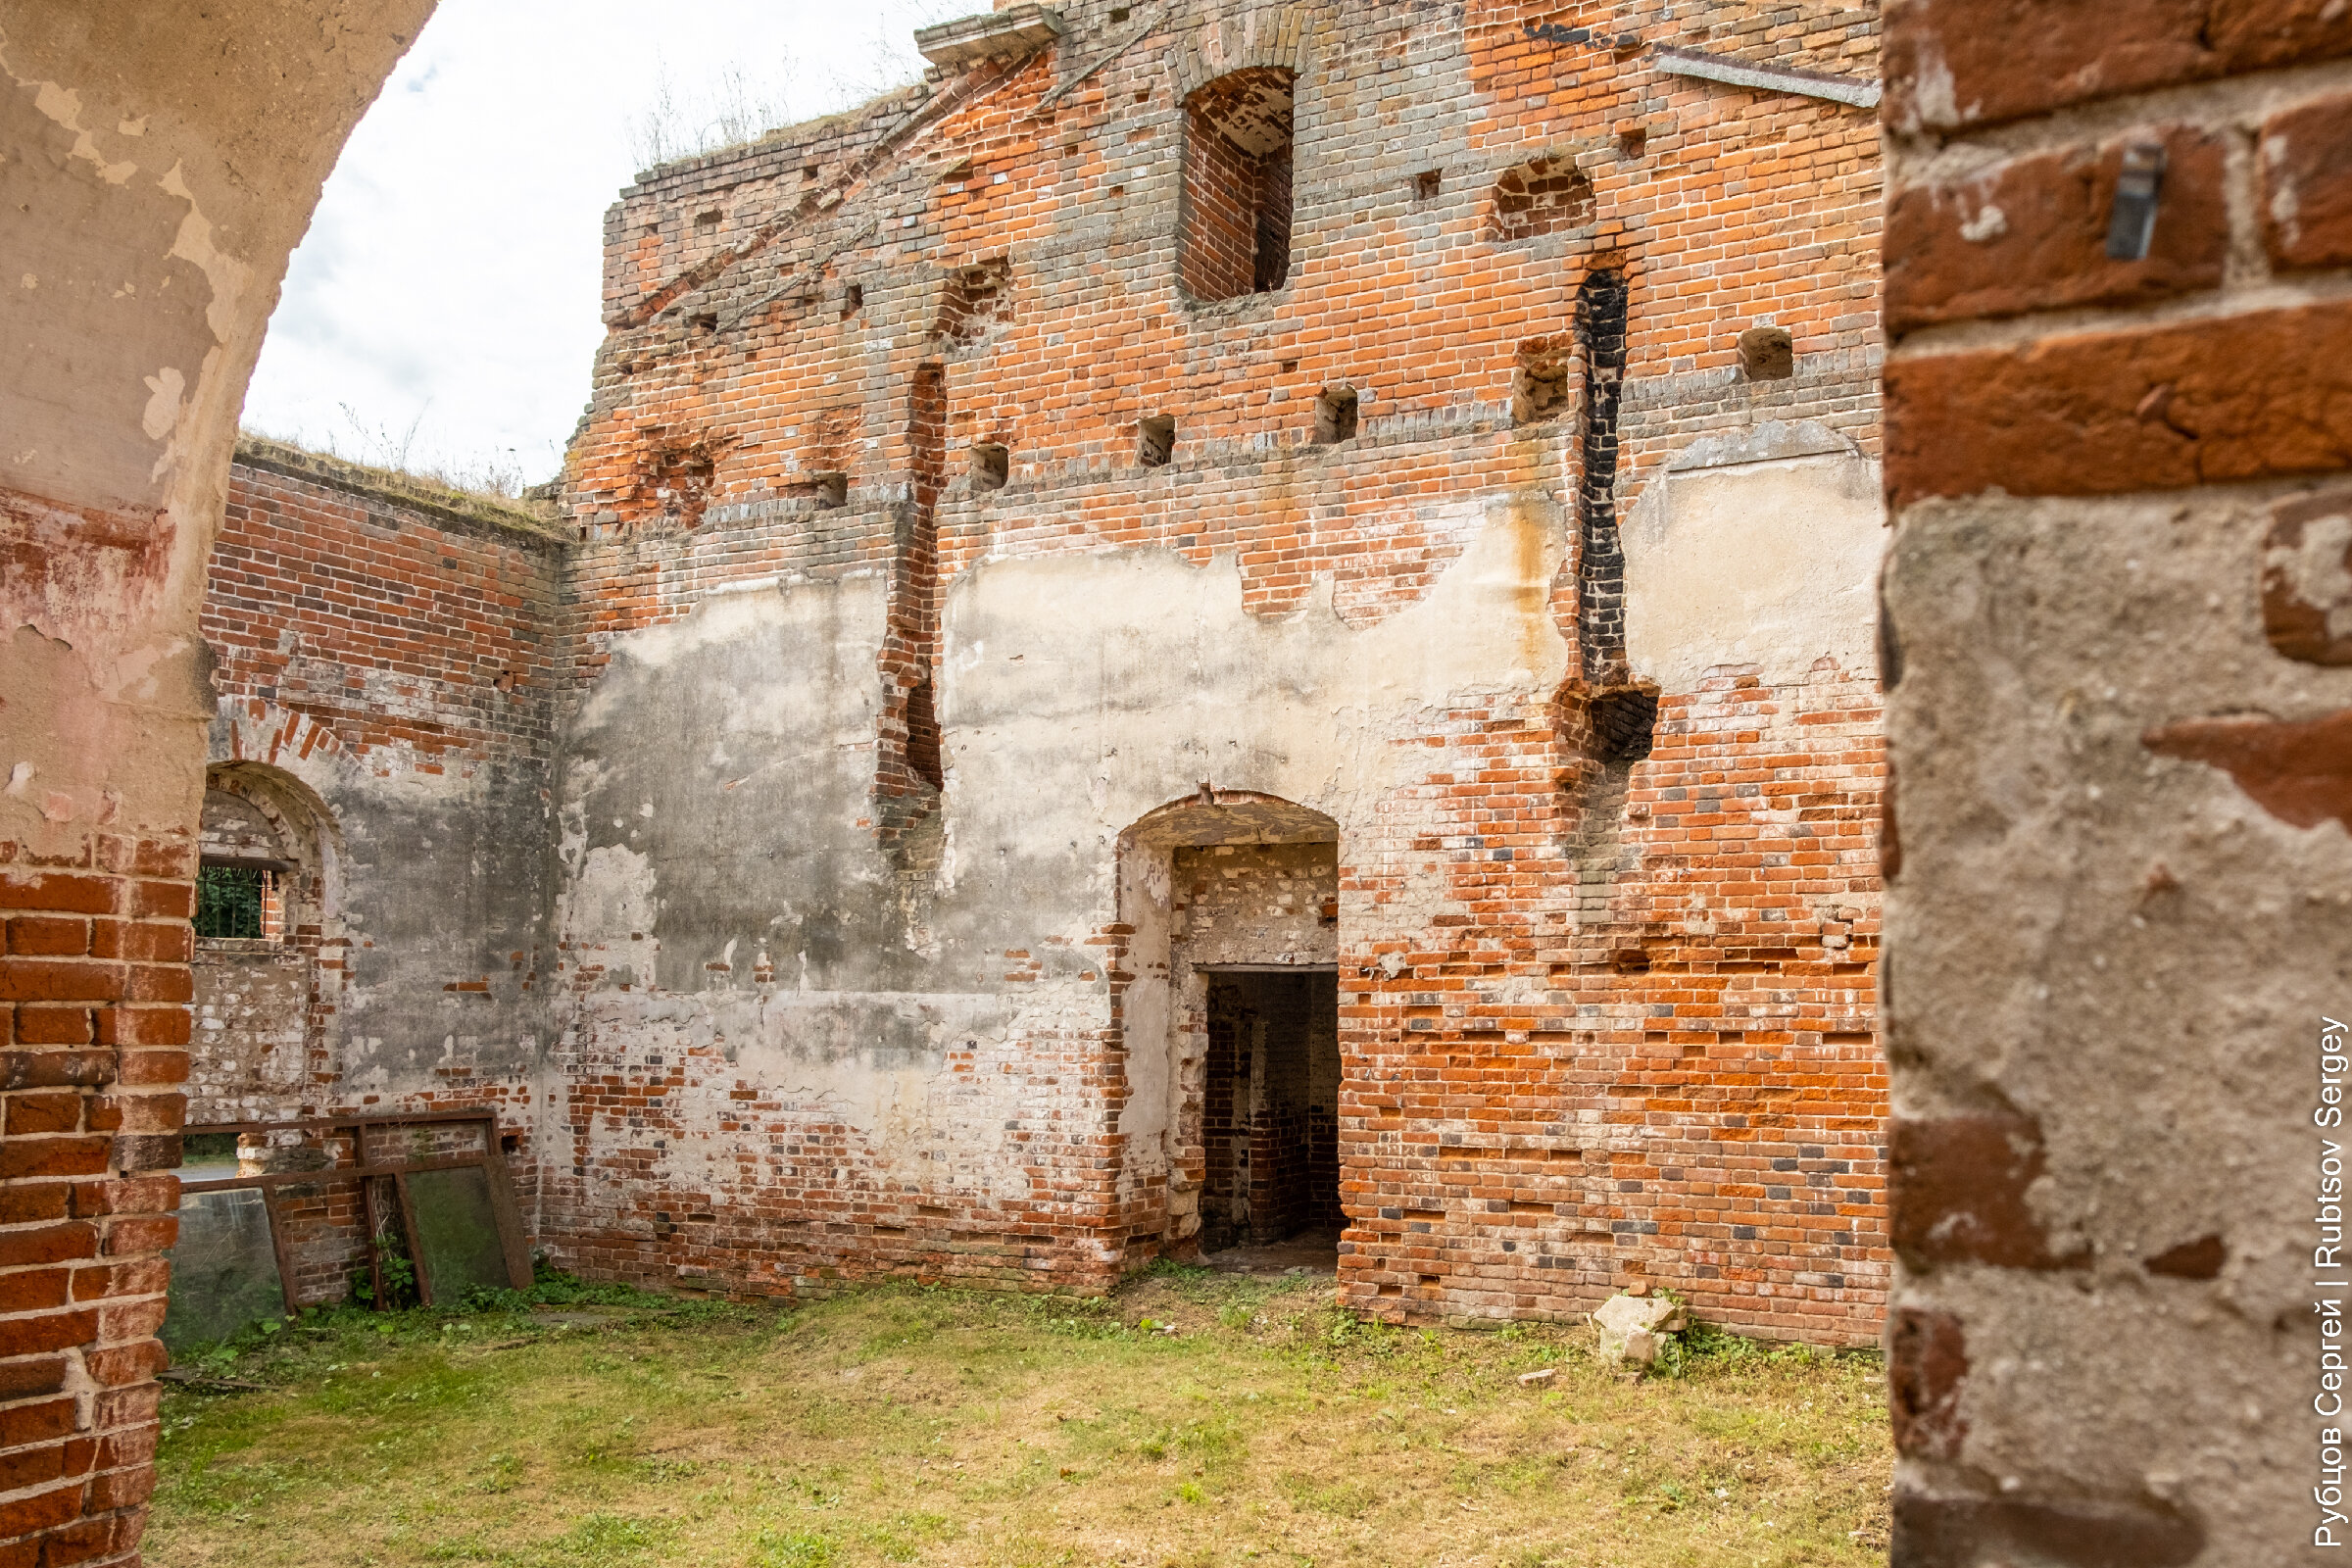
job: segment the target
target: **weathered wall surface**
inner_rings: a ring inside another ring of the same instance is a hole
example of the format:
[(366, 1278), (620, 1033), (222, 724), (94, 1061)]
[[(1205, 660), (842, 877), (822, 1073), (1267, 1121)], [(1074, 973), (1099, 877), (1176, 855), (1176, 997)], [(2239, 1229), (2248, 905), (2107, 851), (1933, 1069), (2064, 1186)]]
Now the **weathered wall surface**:
[[(235, 466), (201, 623), (219, 699), (209, 746), (214, 787), (245, 791), (278, 815), (281, 852), (300, 860), (284, 947), (256, 955), (231, 942), (199, 945), (194, 1122), (250, 1121), (357, 1109), (485, 1102), (507, 1105), (517, 1128), (529, 1126), (536, 1078), (551, 1043), (552, 716), (559, 639), (560, 541), (534, 517), (264, 443), (247, 443)], [(299, 1072), (283, 1072), (280, 1036), (300, 1030)]]
[[(1336, 842), (1349, 1298), (1399, 1317), (1571, 1314), (1636, 1277), (1676, 1285), (1742, 1324), (1845, 1341), (1874, 1334), (1885, 1270), (1869, 987), (1876, 932), (1874, 567), (1876, 127), (1849, 106), (1667, 74), (1658, 45), (1867, 78), (1877, 36), (1866, 10), (1634, 6), (1598, 34), (1483, 4), (1453, 24), (1396, 5), (1338, 20), (1318, 7), (1181, 8), (1139, 34), (1085, 4), (1051, 50), (973, 64), (847, 116), (647, 175), (607, 218), (607, 344), (569, 474), (578, 627), (563, 776), (565, 977), (559, 1233), (589, 1267), (736, 1289), (796, 1290), (865, 1267), (1101, 1281), (1190, 1235), (1187, 1007), (1170, 986), (1169, 855), (1183, 844)], [(1188, 97), (1232, 70), (1293, 74), (1292, 257), (1280, 287), (1202, 304), (1178, 285)], [(1615, 693), (1658, 700), (1655, 749), (1615, 760), (1596, 717)], [(1744, 369), (1738, 339), (1760, 322), (1790, 334), (1793, 373)], [(1356, 433), (1317, 445), (1319, 394), (1354, 392)], [(1207, 814), (1179, 833), (1154, 812), (1189, 797)]]
[[(1887, 577), (1892, 797), (1885, 1017), (1894, 1081), (1892, 1226), (1901, 1274), (1889, 1330), (1898, 1450), (1894, 1561), (2215, 1564), (2325, 1560), (2344, 1428), (2323, 1356), (2341, 1349), (2339, 1131), (2332, 1128), (2352, 984), (2344, 891), (2352, 882), (2352, 674), (2345, 651), (2348, 423), (2343, 396), (2346, 170), (2352, 170), (2352, 24), (2331, 9), (2250, 5), (2197, 17), (2137, 3), (2013, 27), (2015, 9), (1945, 0), (1889, 5), (1888, 490), (1899, 511)], [(2167, 155), (2145, 257), (2110, 255), (2120, 172), (2134, 147)]]
[(188, 1037), (188, 919), (209, 698), (195, 623), (244, 388), (289, 254), (344, 137), (430, 8), (423, 0), (233, 0), (196, 10), (12, 0), (0, 7), (0, 248), (10, 259), (0, 297), (0, 428), (8, 431), (0, 497), (0, 901), (10, 931), (0, 969), (5, 1142), (0, 1144), (0, 1553), (56, 1563), (134, 1561), (152, 1476), (160, 1324)]

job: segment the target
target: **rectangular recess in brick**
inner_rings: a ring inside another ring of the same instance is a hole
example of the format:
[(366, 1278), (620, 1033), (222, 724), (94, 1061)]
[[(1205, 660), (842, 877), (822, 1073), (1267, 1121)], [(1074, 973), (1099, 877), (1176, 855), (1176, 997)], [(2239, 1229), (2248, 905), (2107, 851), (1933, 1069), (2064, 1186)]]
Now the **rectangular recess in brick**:
[(1008, 449), (1003, 445), (995, 443), (975, 443), (971, 449), (971, 470), (973, 486), (976, 490), (991, 491), (1001, 489), (1007, 483), (1009, 467)]
[(1564, 336), (1534, 339), (1520, 345), (1515, 358), (1512, 390), (1512, 421), (1518, 426), (1545, 421), (1569, 411), (1574, 354), (1574, 339)]
[(1138, 422), (1138, 462), (1144, 467), (1155, 467), (1164, 466), (1171, 462), (1176, 435), (1176, 424), (1173, 416), (1153, 416), (1145, 417)]
[(1198, 300), (1216, 301), (1282, 288), (1289, 273), (1293, 218), (1293, 73), (1275, 68), (1253, 67), (1227, 74), (1200, 87), (1187, 98), (1179, 255), (1180, 282)]
[(1357, 390), (1348, 386), (1327, 387), (1318, 397), (1315, 414), (1315, 440), (1317, 444), (1335, 444), (1354, 439), (1358, 429), (1359, 402)]

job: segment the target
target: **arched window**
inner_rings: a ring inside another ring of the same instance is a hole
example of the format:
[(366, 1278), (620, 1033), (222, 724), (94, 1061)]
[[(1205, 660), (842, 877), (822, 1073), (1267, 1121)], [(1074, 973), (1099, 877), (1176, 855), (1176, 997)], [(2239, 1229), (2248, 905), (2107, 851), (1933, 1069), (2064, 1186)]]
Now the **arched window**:
[(332, 820), (320, 797), (293, 775), (266, 764), (233, 760), (209, 767), (201, 822), (192, 998), (195, 1023), (188, 1087), (191, 1123), (248, 1120), (260, 1114), (291, 1110), (283, 1098), (298, 1092), (323, 1068), (325, 1014), (318, 958), (330, 930), (338, 849)]
[(284, 770), (254, 761), (214, 763), (208, 770), (199, 843), (200, 860), (196, 934), (201, 941), (286, 946), (315, 945), (329, 903), (337, 838), (329, 810), (314, 790)]
[(209, 779), (203, 809), (195, 927), (200, 940), (284, 944), (289, 936), (286, 897), (290, 877), (300, 868), (292, 825), (267, 796), (218, 772)]
[(1215, 301), (1278, 289), (1287, 281), (1290, 265), (1293, 202), (1293, 73), (1278, 68), (1253, 67), (1227, 74), (1199, 87), (1187, 99), (1179, 259), (1181, 285), (1197, 300)]

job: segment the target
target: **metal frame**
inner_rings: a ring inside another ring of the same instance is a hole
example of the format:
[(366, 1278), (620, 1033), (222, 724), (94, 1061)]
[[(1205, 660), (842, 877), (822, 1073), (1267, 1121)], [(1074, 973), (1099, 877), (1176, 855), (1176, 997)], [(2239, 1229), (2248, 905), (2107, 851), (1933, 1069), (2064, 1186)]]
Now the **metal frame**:
[[(415, 1207), (407, 1177), (443, 1169), (478, 1168), (483, 1171), (511, 1287), (522, 1291), (532, 1284), (531, 1259), (504, 1154), (496, 1110), (482, 1107), (413, 1112), (370, 1112), (277, 1121), (188, 1124), (187, 1134), (265, 1134), (280, 1132), (351, 1132), (354, 1163), (310, 1170), (182, 1181), (182, 1195), (255, 1189), (262, 1193), (282, 1293), (289, 1311), (294, 1308), (295, 1276), (279, 1217), (277, 1190), (288, 1185), (356, 1181), (359, 1187), (368, 1267), (376, 1310), (384, 1310), (383, 1275), (377, 1242), (380, 1215), (376, 1182), (390, 1178), (421, 1306), (436, 1305), (428, 1268), (418, 1245)], [(390, 1125), (442, 1125), (475, 1122), (483, 1127), (483, 1151), (417, 1160), (367, 1162), (365, 1129)]]

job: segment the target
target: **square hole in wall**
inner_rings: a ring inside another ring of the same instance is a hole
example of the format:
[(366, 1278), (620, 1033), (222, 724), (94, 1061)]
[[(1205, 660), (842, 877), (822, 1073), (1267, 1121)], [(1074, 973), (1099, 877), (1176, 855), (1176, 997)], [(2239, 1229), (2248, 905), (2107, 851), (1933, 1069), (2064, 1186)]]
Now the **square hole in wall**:
[(1649, 758), (1652, 749), (1657, 709), (1657, 693), (1637, 688), (1623, 688), (1594, 695), (1588, 710), (1593, 755), (1604, 763), (1633, 763)]
[(689, 318), (691, 326), (698, 332), (714, 332), (718, 324), (718, 316), (714, 313), (701, 313)]
[(1523, 343), (1517, 352), (1512, 380), (1512, 420), (1515, 425), (1526, 425), (1549, 419), (1568, 410), (1573, 354), (1571, 340), (1544, 338)]
[(864, 302), (862, 287), (858, 284), (851, 284), (844, 290), (842, 315), (845, 319), (855, 315), (861, 310)]
[(1743, 331), (1738, 340), (1741, 368), (1746, 379), (1757, 381), (1789, 378), (1793, 373), (1793, 347), (1791, 334), (1787, 328), (1771, 325), (1758, 325)]
[(998, 322), (1010, 319), (1012, 301), (1007, 259), (997, 259), (954, 270), (949, 273), (933, 334), (958, 344), (977, 342)]
[(1350, 385), (1326, 388), (1318, 397), (1315, 414), (1315, 440), (1317, 444), (1338, 444), (1355, 438), (1358, 426), (1358, 393)]
[(1111, 9), (1108, 14), (1108, 20), (1112, 24), (1127, 22), (1131, 14), (1131, 8), (1122, 6)]
[(1424, 171), (1414, 176), (1414, 187), (1416, 199), (1426, 201), (1436, 198), (1440, 192), (1442, 181), (1442, 171)]
[(1176, 433), (1176, 425), (1173, 416), (1153, 416), (1142, 418), (1138, 424), (1138, 462), (1145, 467), (1164, 466), (1171, 461)]
[(715, 229), (720, 222), (721, 215), (717, 210), (710, 210), (698, 214), (695, 220), (695, 225), (698, 231)]
[(1007, 482), (1009, 470), (1009, 456), (1007, 447), (995, 443), (975, 443), (971, 449), (971, 473), (974, 490), (991, 491), (1002, 489)]
[(1616, 146), (1619, 156), (1626, 159), (1642, 158), (1646, 149), (1646, 128), (1637, 125), (1618, 130), (1616, 137)]
[(845, 506), (847, 501), (848, 475), (840, 470), (814, 473), (810, 482), (811, 493), (819, 509), (829, 510)]

